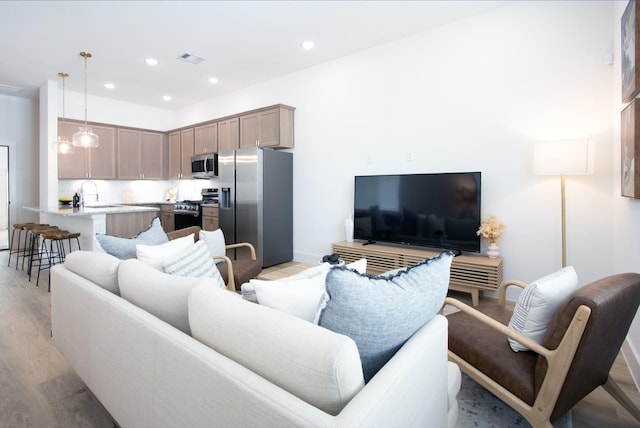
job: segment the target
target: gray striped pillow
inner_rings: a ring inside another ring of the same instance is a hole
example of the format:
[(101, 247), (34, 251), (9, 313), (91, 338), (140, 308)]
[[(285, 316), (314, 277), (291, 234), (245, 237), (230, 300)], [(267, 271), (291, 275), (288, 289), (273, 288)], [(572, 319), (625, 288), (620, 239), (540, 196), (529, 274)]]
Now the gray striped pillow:
[(227, 288), (205, 244), (201, 241), (197, 241), (196, 243), (183, 253), (169, 258), (162, 261), (162, 267), (165, 273), (185, 277), (209, 277), (213, 278), (217, 281), (221, 288)]

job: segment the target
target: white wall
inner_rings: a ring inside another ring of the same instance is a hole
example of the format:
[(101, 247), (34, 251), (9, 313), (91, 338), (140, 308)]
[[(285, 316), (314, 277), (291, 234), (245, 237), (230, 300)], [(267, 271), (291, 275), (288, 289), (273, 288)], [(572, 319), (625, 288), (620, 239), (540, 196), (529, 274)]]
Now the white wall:
[(315, 261), (329, 251), (332, 242), (344, 239), (343, 219), (352, 211), (353, 175), (478, 170), (483, 172), (483, 215), (495, 214), (508, 226), (499, 245), (505, 258), (505, 277), (530, 281), (561, 266), (559, 178), (534, 176), (532, 166), (533, 144), (540, 139), (589, 138), (596, 146), (596, 172), (593, 176), (567, 178), (568, 232), (568, 262), (575, 266), (583, 283), (611, 273), (613, 260), (597, 251), (612, 246), (611, 202), (612, 166), (611, 84), (613, 67), (602, 62), (613, 46), (612, 4), (608, 2), (515, 2), (485, 14), (289, 75), (179, 111), (176, 126), (265, 105), (283, 103), (295, 106), (294, 194), (295, 208), (294, 253), (297, 260)]
[(22, 210), (22, 206), (32, 206), (38, 204), (38, 171), (39, 167), (38, 150), (38, 103), (32, 100), (16, 97), (0, 95), (0, 145), (9, 146), (9, 163), (10, 223), (37, 221), (37, 215)]
[[(626, 105), (621, 102), (621, 63), (620, 59), (621, 45), (621, 32), (620, 21), (627, 3), (626, 1), (616, 1), (613, 18), (615, 49), (616, 56), (612, 95), (614, 108), (612, 110), (612, 121), (614, 129), (612, 167), (614, 180), (611, 210), (613, 244), (611, 254), (612, 253), (613, 272), (640, 272), (640, 266), (638, 262), (640, 251), (640, 201), (619, 196), (621, 192), (621, 182), (619, 178), (621, 174), (620, 113)], [(630, 365), (637, 386), (640, 382), (640, 333), (640, 320), (637, 314), (630, 331), (625, 349), (625, 356)]]

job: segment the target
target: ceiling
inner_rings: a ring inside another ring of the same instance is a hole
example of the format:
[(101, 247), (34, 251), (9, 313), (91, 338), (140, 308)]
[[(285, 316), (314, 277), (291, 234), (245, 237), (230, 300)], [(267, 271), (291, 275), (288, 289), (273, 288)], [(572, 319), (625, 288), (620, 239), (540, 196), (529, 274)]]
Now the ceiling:
[[(59, 80), (58, 72), (69, 73), (64, 85), (68, 91), (84, 92), (84, 59), (78, 54), (83, 50), (94, 55), (88, 61), (88, 94), (166, 109), (178, 109), (232, 91), (341, 57), (362, 50), (474, 15), (508, 3), (504, 1), (0, 1), (0, 93), (37, 99), (39, 87), (47, 80)], [(200, 64), (192, 64), (176, 58), (186, 53), (205, 58)], [(299, 46), (305, 40), (312, 40), (316, 47), (307, 51)], [(151, 67), (144, 63), (149, 56), (158, 59), (158, 65)], [(8, 91), (4, 85), (23, 88), (17, 92)], [(214, 85), (207, 81), (213, 75), (220, 81)], [(102, 85), (112, 82), (116, 87), (110, 91)], [(172, 101), (163, 101), (162, 95), (171, 95)]]

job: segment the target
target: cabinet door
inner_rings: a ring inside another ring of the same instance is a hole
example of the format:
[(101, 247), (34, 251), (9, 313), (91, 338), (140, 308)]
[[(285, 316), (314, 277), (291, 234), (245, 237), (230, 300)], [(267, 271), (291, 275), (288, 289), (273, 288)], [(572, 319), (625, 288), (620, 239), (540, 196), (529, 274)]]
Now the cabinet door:
[(279, 112), (278, 108), (273, 110), (266, 111), (258, 114), (258, 138), (260, 146), (267, 146), (271, 147), (280, 145), (279, 132)]
[[(88, 165), (88, 158), (87, 149), (74, 146), (72, 152), (64, 154), (58, 154), (58, 179), (87, 179), (89, 170)], [(66, 136), (70, 142), (73, 134), (78, 131), (78, 124), (73, 123), (63, 123), (59, 122), (58, 125), (59, 129), (58, 132), (59, 136)]]
[(257, 113), (251, 114), (240, 117), (240, 147), (253, 147), (259, 145), (259, 118)]
[(162, 133), (142, 132), (141, 139), (141, 174), (143, 179), (163, 179), (164, 163), (164, 137)]
[(177, 179), (181, 178), (181, 139), (180, 132), (176, 132), (169, 134), (168, 149), (168, 179)]
[(97, 179), (116, 179), (115, 155), (116, 137), (116, 129), (112, 127), (96, 126), (92, 126), (93, 132), (99, 136), (99, 147), (86, 149), (89, 153), (90, 178)]
[(222, 152), (239, 148), (239, 118), (233, 118), (218, 122), (218, 152)]
[(117, 160), (118, 171), (117, 175), (119, 179), (140, 179), (141, 177), (140, 165), (141, 149), (141, 131), (122, 129), (118, 129), (118, 141), (117, 145), (118, 149)]
[(218, 151), (218, 123), (210, 123), (212, 124), (203, 125), (195, 128), (194, 133), (194, 153), (196, 154), (214, 153)]
[(194, 129), (189, 129), (181, 131), (181, 178), (189, 179), (192, 178), (191, 171), (191, 158), (194, 154)]

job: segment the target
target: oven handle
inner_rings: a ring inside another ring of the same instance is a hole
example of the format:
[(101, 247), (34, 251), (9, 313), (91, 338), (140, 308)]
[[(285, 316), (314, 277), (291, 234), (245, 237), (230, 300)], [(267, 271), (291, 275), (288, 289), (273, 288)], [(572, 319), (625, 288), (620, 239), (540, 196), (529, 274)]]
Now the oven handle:
[(199, 212), (196, 212), (188, 210), (174, 210), (174, 215), (186, 215), (195, 217), (199, 217), (200, 216)]

